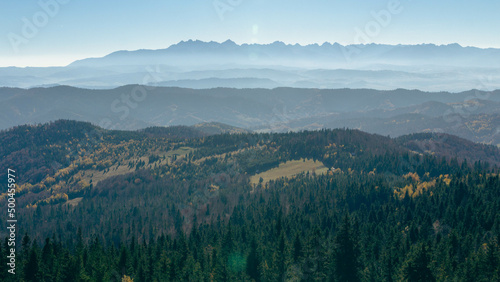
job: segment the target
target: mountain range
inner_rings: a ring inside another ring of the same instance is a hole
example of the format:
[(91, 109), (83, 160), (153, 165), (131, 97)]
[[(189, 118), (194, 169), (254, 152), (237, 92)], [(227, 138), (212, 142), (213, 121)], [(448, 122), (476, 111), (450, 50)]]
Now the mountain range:
[(112, 89), (93, 90), (63, 86), (27, 89), (13, 88), (0, 88), (0, 110), (1, 116), (0, 129), (5, 129), (24, 124), (36, 124), (62, 119), (67, 119), (91, 122), (107, 129), (123, 129), (134, 130), (154, 126), (166, 126), (179, 125), (192, 126), (200, 123), (217, 122), (257, 132), (282, 132), (331, 128), (352, 128), (393, 137), (420, 132), (453, 134), (472, 141), (496, 145), (500, 144), (500, 112), (500, 90), (489, 92), (474, 90), (456, 93), (444, 92), (429, 92), (399, 89), (388, 91), (368, 89), (311, 89), (289, 88), (261, 89), (241, 89), (229, 88), (195, 89), (168, 87), (149, 87), (138, 85), (128, 85)]
[(500, 87), (500, 49), (483, 49), (472, 47), (463, 47), (457, 44), (443, 45), (424, 44), (420, 45), (385, 45), (379, 44), (357, 45), (346, 45), (326, 43), (302, 46), (297, 44), (291, 45), (280, 42), (268, 44), (237, 44), (229, 40), (222, 43), (189, 40), (180, 42), (164, 49), (153, 50), (117, 51), (100, 58), (88, 58), (76, 61), (64, 67), (28, 68), (0, 67), (0, 86), (29, 88), (43, 86), (65, 85), (88, 88), (112, 88), (133, 83), (160, 86), (172, 86), (192, 88), (209, 88), (220, 87), (253, 88), (295, 87), (310, 88), (370, 88), (382, 90), (390, 90), (398, 88), (415, 89), (430, 91), (452, 91), (456, 92), (474, 89), (492, 90)]
[(0, 281), (414, 281), (500, 281), (500, 196), (500, 89), (500, 50), (463, 47), (456, 45), (351, 45), (329, 44), (301, 46), (277, 42), (265, 45), (185, 41), (162, 50), (118, 51), (102, 58), (81, 59), (65, 67), (41, 68), (0, 68), (0, 176), (8, 185), (0, 194), (0, 209), (9, 213), (0, 219), (0, 236), (6, 240), (0, 250)]

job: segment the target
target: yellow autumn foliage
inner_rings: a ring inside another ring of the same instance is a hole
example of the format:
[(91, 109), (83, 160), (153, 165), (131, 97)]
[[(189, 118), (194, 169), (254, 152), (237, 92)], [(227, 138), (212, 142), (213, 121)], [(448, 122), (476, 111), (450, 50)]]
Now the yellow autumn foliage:
[(444, 174), (446, 175), (440, 175), (439, 178), (445, 183), (448, 185), (450, 185), (451, 179), (449, 178), (449, 174)]
[(436, 182), (435, 180), (431, 181), (428, 181), (415, 184), (417, 185), (411, 184), (409, 184), (402, 188), (397, 188), (394, 190), (394, 194), (400, 199), (404, 199), (406, 194), (407, 195), (413, 198), (414, 198), (421, 195), (429, 189), (435, 186)]
[(73, 165), (71, 165), (65, 168), (60, 169), (54, 176), (57, 178), (62, 177), (64, 177), (70, 174), (75, 168), (75, 166)]
[(123, 282), (133, 282), (134, 280), (130, 277), (126, 275), (124, 275), (121, 280)]
[(410, 178), (415, 181), (418, 182), (420, 181), (419, 175), (415, 172), (415, 173), (410, 172), (407, 174), (403, 176), (408, 179), (409, 178)]
[(62, 202), (64, 202), (68, 201), (68, 195), (65, 193), (59, 193), (54, 195), (53, 195), (50, 197), (43, 200), (41, 200), (37, 201), (34, 205), (27, 207), (32, 207), (36, 208), (38, 203), (43, 203), (43, 202), (47, 204)]
[(82, 189), (89, 187), (91, 185), (85, 180), (80, 180), (77, 184), (78, 187)]
[(43, 180), (43, 182), (44, 184), (49, 185), (50, 185), (56, 182), (55, 178), (49, 176), (47, 177)]
[(85, 166), (89, 166), (93, 164), (94, 163), (92, 159), (87, 157), (83, 159), (81, 163)]

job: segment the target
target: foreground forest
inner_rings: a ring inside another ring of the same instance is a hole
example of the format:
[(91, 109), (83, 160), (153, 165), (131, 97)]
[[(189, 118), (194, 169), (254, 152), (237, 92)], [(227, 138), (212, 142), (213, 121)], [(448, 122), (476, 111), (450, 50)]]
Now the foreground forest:
[[(190, 127), (150, 128), (139, 131), (108, 131), (83, 122), (60, 121), (36, 126), (21, 126), (0, 133), (1, 178), (6, 180), (7, 167), (18, 171), (17, 203), (18, 237), (15, 276), (7, 272), (8, 241), (0, 245), (0, 281), (7, 281), (153, 281), (500, 281), (500, 182), (498, 167), (500, 156), (498, 148), (474, 143), (449, 135), (419, 134), (394, 139), (353, 130), (342, 129), (280, 134), (223, 134), (207, 136)], [(278, 169), (283, 175), (288, 160), (322, 164), (320, 169), (315, 168), (286, 177), (251, 183), (250, 178)], [(6, 194), (2, 190), (0, 209), (7, 210)], [(0, 224), (7, 227), (5, 216)], [(8, 233), (2, 228), (2, 239)]]

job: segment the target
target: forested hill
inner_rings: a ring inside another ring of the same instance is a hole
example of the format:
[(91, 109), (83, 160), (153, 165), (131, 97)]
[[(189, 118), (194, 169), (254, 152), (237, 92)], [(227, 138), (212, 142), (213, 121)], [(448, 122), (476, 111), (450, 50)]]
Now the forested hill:
[[(19, 239), (16, 277), (6, 273), (7, 245), (0, 245), (0, 281), (119, 281), (126, 276), (138, 281), (382, 281), (406, 280), (410, 281), (457, 280), (494, 281), (500, 278), (500, 252), (498, 238), (500, 231), (500, 182), (497, 166), (500, 154), (494, 146), (479, 145), (448, 135), (413, 135), (395, 139), (354, 130), (341, 129), (279, 134), (229, 133), (213, 135), (184, 127), (147, 129), (140, 131), (108, 131), (84, 122), (58, 121), (53, 123), (35, 126), (22, 126), (0, 133), (2, 174), (8, 168), (16, 171), (18, 183), (16, 194)], [(6, 210), (6, 193), (1, 195), (0, 208)], [(0, 224), (6, 225), (5, 218), (0, 218)], [(455, 156), (455, 148), (462, 151)]]
[[(394, 137), (420, 132), (442, 132), (458, 136), (476, 142), (500, 146), (500, 111), (500, 90), (490, 92), (475, 90), (459, 92), (428, 92), (416, 90), (397, 89), (384, 91), (364, 88), (359, 89), (345, 88), (323, 89), (309, 88), (240, 89), (228, 88), (196, 89), (169, 87), (153, 87), (137, 85), (125, 85), (114, 89), (98, 90), (61, 86), (46, 88), (21, 89), (0, 87), (0, 130), (24, 124), (35, 124), (64, 119), (92, 122), (108, 129), (133, 130), (160, 125), (164, 126), (183, 125), (194, 126), (200, 122), (213, 121), (260, 132), (283, 132), (307, 130), (318, 130), (324, 128), (353, 128), (368, 132)], [(207, 123), (199, 129), (212, 133), (232, 131), (216, 123)], [(123, 100), (124, 95), (129, 95), (131, 100)], [(146, 93), (138, 98), (137, 91)]]

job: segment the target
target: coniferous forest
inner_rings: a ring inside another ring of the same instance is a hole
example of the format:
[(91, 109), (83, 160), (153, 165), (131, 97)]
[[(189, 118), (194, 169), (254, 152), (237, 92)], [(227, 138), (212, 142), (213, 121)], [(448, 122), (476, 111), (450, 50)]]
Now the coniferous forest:
[[(8, 273), (9, 240), (5, 227), (0, 233), (5, 240), (0, 245), (0, 281), (500, 281), (500, 202), (499, 151), (497, 147), (475, 144), (452, 136), (440, 134), (421, 134), (392, 138), (346, 129), (281, 133), (205, 134), (186, 127), (153, 128), (137, 131), (109, 131), (87, 123), (62, 120), (48, 124), (19, 126), (0, 133), (1, 178), (6, 179), (7, 167), (17, 172), (16, 202), (17, 206), (16, 275)], [(316, 166), (298, 173), (289, 173), (291, 163)], [(0, 206), (3, 215), (7, 208), (7, 195), (2, 191)], [(7, 226), (6, 217), (2, 216), (0, 225)]]

